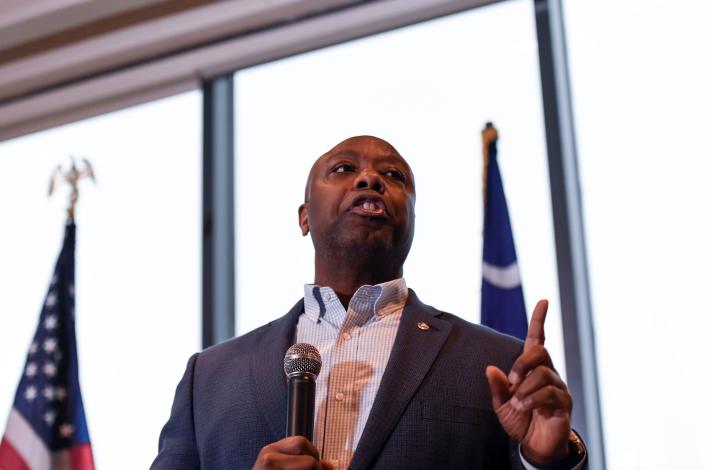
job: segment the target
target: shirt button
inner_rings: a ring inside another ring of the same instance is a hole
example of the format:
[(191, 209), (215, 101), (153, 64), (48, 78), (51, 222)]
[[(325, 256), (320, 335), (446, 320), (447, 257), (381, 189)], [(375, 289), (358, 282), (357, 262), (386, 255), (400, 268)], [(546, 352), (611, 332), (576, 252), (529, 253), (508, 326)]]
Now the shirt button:
[(346, 341), (351, 339), (352, 337), (350, 333), (346, 331), (342, 335), (344, 339)]
[(338, 401), (342, 401), (344, 398), (344, 394), (342, 392), (338, 392), (337, 394), (336, 392), (335, 399)]
[(326, 292), (325, 294), (324, 292), (323, 298), (324, 296), (324, 300), (329, 301), (331, 297), (330, 293)]

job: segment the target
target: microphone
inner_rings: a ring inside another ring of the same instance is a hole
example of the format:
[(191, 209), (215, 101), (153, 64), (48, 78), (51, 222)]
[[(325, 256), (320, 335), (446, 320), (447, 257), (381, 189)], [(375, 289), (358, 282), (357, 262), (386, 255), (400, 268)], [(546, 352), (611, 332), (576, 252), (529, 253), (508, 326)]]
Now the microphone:
[(298, 343), (291, 346), (287, 351), (284, 358), (284, 371), (287, 377), (288, 386), (287, 423), (286, 436), (304, 436), (311, 442), (313, 438), (314, 413), (315, 405), (315, 382), (321, 368), (321, 355), (315, 347), (306, 343)]

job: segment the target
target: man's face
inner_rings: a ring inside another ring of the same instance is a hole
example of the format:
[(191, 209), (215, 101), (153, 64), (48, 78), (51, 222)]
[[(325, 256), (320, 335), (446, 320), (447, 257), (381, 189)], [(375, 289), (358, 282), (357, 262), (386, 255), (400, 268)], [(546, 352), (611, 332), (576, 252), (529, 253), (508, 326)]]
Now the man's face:
[(369, 254), (389, 255), (400, 258), (402, 264), (408, 253), (413, 238), (415, 191), (413, 175), (408, 165), (391, 145), (380, 139), (368, 135), (347, 139), (322, 156), (313, 166), (307, 187), (307, 201), (299, 208), (299, 224), (304, 235), (310, 232), (316, 250), (358, 248), (360, 255)]

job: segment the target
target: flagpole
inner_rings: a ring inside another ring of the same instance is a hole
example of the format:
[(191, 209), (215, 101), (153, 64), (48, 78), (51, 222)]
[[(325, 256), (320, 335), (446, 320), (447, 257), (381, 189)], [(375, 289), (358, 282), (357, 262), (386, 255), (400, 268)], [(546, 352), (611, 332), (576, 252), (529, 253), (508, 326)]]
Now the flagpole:
[(498, 140), (498, 133), (492, 122), (488, 121), (481, 133), (483, 150), (483, 170), (482, 183), (483, 205), (483, 209), (484, 209), (486, 202), (487, 176), (489, 160), (490, 145)]

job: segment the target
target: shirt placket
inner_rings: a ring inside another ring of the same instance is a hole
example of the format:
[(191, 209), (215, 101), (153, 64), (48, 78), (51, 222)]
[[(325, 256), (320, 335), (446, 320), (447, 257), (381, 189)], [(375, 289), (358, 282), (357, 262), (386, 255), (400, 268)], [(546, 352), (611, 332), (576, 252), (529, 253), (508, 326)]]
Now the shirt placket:
[(372, 315), (373, 302), (372, 298), (357, 299), (351, 299), (349, 310), (335, 342), (333, 363), (328, 380), (327, 407), (323, 458), (334, 461), (339, 469), (347, 468), (352, 457), (357, 426), (362, 404), (362, 395), (361, 384), (372, 375), (372, 366), (358, 357), (361, 328), (367, 323)]

